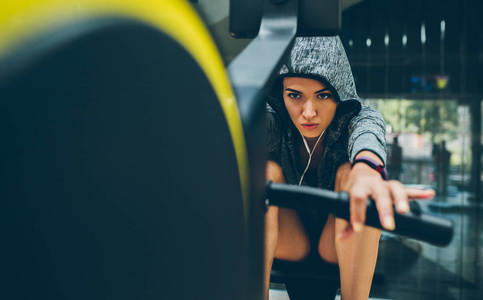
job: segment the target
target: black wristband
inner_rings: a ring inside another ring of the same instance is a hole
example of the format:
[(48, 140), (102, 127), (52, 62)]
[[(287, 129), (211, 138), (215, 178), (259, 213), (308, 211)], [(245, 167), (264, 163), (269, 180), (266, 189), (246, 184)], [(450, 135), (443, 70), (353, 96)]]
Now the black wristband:
[(356, 164), (360, 162), (364, 163), (369, 166), (375, 170), (380, 173), (383, 179), (386, 180), (388, 179), (388, 174), (386, 168), (382, 165), (381, 165), (373, 159), (368, 157), (361, 157), (354, 159), (354, 161), (352, 163), (351, 168)]

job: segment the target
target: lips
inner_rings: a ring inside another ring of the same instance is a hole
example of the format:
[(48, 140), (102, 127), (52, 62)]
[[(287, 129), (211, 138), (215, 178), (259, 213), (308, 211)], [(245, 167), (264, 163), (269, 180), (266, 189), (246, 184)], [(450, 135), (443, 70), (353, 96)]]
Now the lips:
[(301, 124), (305, 129), (310, 131), (315, 129), (319, 126), (318, 125), (317, 123), (303, 123), (305, 124)]

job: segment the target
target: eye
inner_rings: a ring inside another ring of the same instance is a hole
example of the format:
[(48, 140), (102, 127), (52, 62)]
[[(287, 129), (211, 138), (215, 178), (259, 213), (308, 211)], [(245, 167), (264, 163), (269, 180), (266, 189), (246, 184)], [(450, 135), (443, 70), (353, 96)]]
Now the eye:
[(288, 93), (287, 96), (292, 99), (298, 99), (302, 96), (300, 94), (296, 93)]
[(333, 97), (334, 96), (330, 93), (321, 93), (316, 96), (320, 99), (329, 99)]

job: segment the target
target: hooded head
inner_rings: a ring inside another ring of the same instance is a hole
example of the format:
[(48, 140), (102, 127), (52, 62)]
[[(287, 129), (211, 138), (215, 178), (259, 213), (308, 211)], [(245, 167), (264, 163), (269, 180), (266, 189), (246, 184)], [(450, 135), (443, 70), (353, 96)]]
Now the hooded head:
[[(309, 137), (317, 136), (326, 129), (335, 117), (336, 105), (329, 106), (327, 101), (305, 101), (306, 92), (310, 92), (313, 99), (320, 99), (319, 95), (313, 94), (311, 90), (305, 88), (315, 81), (319, 82), (320, 89), (327, 88), (333, 97), (331, 101), (336, 103), (349, 100), (358, 100), (351, 69), (344, 49), (339, 37), (300, 37), (296, 39), (287, 63), (282, 66), (279, 77), (274, 84), (268, 102), (282, 118), (288, 121), (289, 116), (302, 135)], [(287, 100), (287, 90), (300, 90), (286, 85), (289, 81), (293, 82), (293, 77), (302, 79), (308, 84), (301, 83), (295, 86), (304, 90), (300, 97), (302, 101), (296, 100), (297, 110), (293, 111), (293, 107)], [(304, 129), (308, 126), (304, 126), (316, 123), (320, 125), (318, 130), (309, 131)], [(306, 108), (310, 110), (312, 104), (319, 105), (319, 114), (313, 111), (307, 113)], [(305, 117), (312, 114), (317, 117), (313, 120)]]
[(353, 99), (359, 99), (357, 94), (351, 69), (344, 49), (339, 37), (297, 37), (288, 61), (282, 68), (280, 72), (281, 77), (286, 77), (290, 76), (295, 77), (299, 76), (316, 79), (329, 84), (337, 94), (339, 100), (342, 101)]

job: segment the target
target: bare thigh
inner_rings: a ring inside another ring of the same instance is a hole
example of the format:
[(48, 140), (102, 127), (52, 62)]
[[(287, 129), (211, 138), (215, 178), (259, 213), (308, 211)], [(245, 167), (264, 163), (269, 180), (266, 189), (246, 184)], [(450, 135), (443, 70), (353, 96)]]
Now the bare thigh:
[[(266, 230), (265, 234), (266, 240), (266, 249), (267, 269), (271, 269), (271, 261), (274, 257), (285, 260), (293, 261), (297, 261), (301, 260), (307, 256), (310, 250), (310, 242), (308, 236), (298, 213), (291, 209), (275, 207), (271, 206), (268, 210), (266, 217)], [(275, 161), (268, 161), (266, 169), (266, 178), (272, 182), (285, 183), (285, 179), (281, 168)]]
[(299, 215), (295, 210), (283, 208), (279, 208), (278, 213), (278, 243), (275, 255), (277, 259), (292, 261), (300, 261), (307, 257), (310, 251), (310, 241), (304, 226)]
[(320, 237), (318, 248), (319, 256), (325, 261), (330, 263), (337, 264), (338, 261), (335, 244), (335, 227), (336, 229), (335, 222), (336, 218), (331, 213), (327, 219), (326, 223)]

